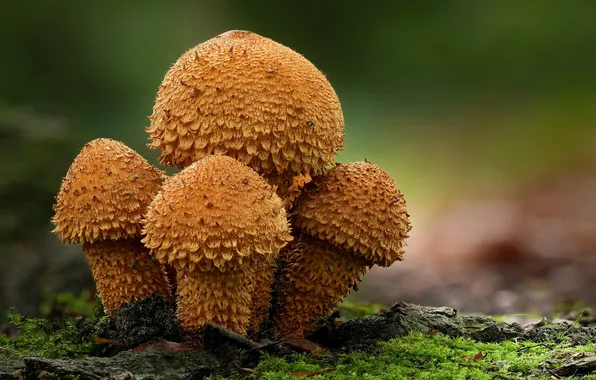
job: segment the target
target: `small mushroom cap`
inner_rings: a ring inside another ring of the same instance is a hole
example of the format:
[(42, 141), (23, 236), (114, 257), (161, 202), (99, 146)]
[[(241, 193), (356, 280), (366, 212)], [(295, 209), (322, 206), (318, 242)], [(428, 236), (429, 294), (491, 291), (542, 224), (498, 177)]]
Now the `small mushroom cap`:
[(306, 173), (314, 175), (322, 173), (326, 166), (333, 163), (337, 151), (342, 149), (344, 137), (344, 119), (339, 99), (325, 76), (310, 62), (300, 54), (272, 40), (247, 31), (230, 31), (217, 36), (191, 49), (182, 55), (167, 73), (159, 89), (148, 129), (152, 149), (161, 149), (162, 153), (159, 159), (161, 163), (182, 168), (210, 154), (224, 154), (237, 159), (262, 174), (290, 171), (297, 174)]
[(311, 235), (331, 243), (348, 251), (361, 255), (372, 264), (387, 266), (398, 260), (402, 260), (407, 237), (411, 227), (404, 197), (391, 178), (384, 170), (368, 161), (337, 165), (324, 176), (317, 177), (313, 182), (311, 190), (297, 200), (293, 213), (295, 226)]
[(267, 255), (276, 255), (291, 239), (288, 220), (282, 201), (260, 175), (245, 165), (227, 156), (209, 156), (193, 164), (176, 175), (169, 177), (149, 208), (143, 232), (146, 236), (143, 241), (155, 254), (161, 262), (173, 262), (177, 267), (196, 266), (203, 270), (211, 270), (214, 266), (222, 270), (236, 266)]
[(113, 240), (140, 236), (142, 227), (141, 222), (148, 206), (160, 187), (165, 173), (150, 164), (136, 152), (122, 143), (111, 139), (100, 138), (86, 144), (71, 165), (62, 183), (54, 208), (55, 214), (52, 221), (55, 226), (54, 231), (64, 243), (75, 243), (92, 242), (109, 239)]

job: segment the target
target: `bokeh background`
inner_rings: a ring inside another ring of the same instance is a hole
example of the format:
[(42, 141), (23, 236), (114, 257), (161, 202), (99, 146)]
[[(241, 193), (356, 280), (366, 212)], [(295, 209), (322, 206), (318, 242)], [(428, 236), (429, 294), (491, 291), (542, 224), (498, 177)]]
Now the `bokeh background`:
[(346, 144), (337, 161), (369, 160), (387, 169), (406, 196), (414, 227), (405, 261), (387, 269), (372, 269), (352, 301), (376, 301), (388, 304), (398, 300), (456, 307), (465, 312), (506, 313), (548, 313), (559, 306), (579, 302), (596, 305), (596, 97), (596, 1), (476, 1), (472, 0), (359, 2), (337, 1), (267, 2), (228, 0), (213, 2), (189, 1), (117, 1), (87, 2), (39, 0), (5, 3), (0, 20), (0, 313), (12, 304), (27, 314), (37, 314), (48, 292), (92, 292), (93, 284), (80, 246), (63, 246), (51, 232), (52, 203), (63, 175), (84, 143), (100, 136), (121, 140), (156, 164), (157, 153), (146, 148), (146, 128), (156, 92), (165, 72), (184, 50), (230, 29), (247, 29), (271, 38), (302, 53), (326, 74), (342, 101), (346, 124)]

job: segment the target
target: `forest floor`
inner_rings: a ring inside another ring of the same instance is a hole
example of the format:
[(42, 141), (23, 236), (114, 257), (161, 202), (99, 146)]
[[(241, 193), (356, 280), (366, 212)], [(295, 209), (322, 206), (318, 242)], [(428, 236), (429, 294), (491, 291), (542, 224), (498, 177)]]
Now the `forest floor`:
[(0, 336), (0, 379), (293, 379), (301, 377), (323, 379), (540, 379), (576, 378), (596, 379), (596, 328), (586, 311), (578, 313), (575, 320), (553, 322), (546, 319), (527, 326), (514, 323), (497, 322), (494, 318), (480, 315), (462, 316), (449, 307), (428, 307), (399, 302), (386, 310), (373, 306), (341, 306), (340, 312), (347, 320), (332, 320), (309, 338), (317, 344), (292, 339), (252, 341), (217, 326), (209, 326), (191, 339), (180, 330), (167, 304), (157, 297), (151, 297), (146, 301), (122, 308), (113, 321), (104, 316), (86, 317), (62, 316), (58, 318), (32, 319), (10, 311), (10, 320), (21, 332), (12, 336)]

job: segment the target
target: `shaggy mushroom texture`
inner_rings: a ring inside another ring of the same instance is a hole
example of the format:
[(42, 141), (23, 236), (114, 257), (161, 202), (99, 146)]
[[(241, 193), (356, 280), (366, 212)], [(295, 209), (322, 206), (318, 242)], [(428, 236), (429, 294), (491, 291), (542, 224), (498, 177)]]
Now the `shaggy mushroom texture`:
[(283, 335), (309, 333), (316, 327), (317, 320), (330, 315), (338, 304), (360, 280), (368, 268), (373, 265), (390, 266), (394, 261), (402, 260), (407, 237), (411, 228), (404, 198), (389, 175), (379, 167), (369, 162), (338, 164), (325, 175), (314, 179), (309, 190), (298, 199), (295, 205), (292, 222), (302, 236), (295, 250), (286, 258), (288, 263), (282, 273), (280, 284), (280, 308), (275, 318), (278, 331)]
[(216, 323), (242, 334), (246, 334), (251, 313), (251, 300), (254, 289), (255, 269), (276, 257), (280, 249), (291, 240), (287, 215), (281, 200), (263, 178), (247, 166), (227, 156), (209, 156), (195, 163), (168, 179), (150, 206), (143, 231), (147, 236), (142, 240), (161, 262), (174, 264), (178, 273), (178, 314), (185, 329), (193, 330), (209, 322)]
[(152, 149), (161, 149), (160, 163), (183, 168), (210, 154), (224, 154), (237, 159), (262, 174), (282, 173), (318, 175), (324, 172), (326, 166), (333, 163), (336, 152), (343, 147), (344, 119), (339, 99), (327, 79), (316, 67), (300, 54), (272, 40), (247, 31), (229, 31), (200, 44), (184, 53), (168, 71), (159, 89), (148, 129)]
[(281, 305), (280, 312), (276, 316), (276, 325), (279, 335), (284, 336), (297, 333), (309, 334), (318, 328), (317, 322), (333, 313), (336, 307), (360, 281), (368, 266), (361, 257), (343, 251), (326, 242), (303, 233), (296, 244), (286, 258), (287, 264), (281, 273), (281, 277), (277, 291)]
[(82, 243), (107, 315), (111, 315), (124, 302), (140, 300), (157, 291), (166, 298), (170, 298), (170, 290), (162, 266), (154, 260), (140, 242), (141, 222), (148, 206), (160, 187), (164, 176), (162, 172), (150, 164), (136, 152), (119, 142), (109, 139), (97, 139), (86, 144), (73, 162), (63, 181), (54, 208), (55, 214), (52, 221), (55, 226), (54, 231), (64, 243)]
[(331, 243), (340, 248), (361, 255), (372, 264), (390, 266), (394, 261), (402, 261), (407, 238), (411, 227), (404, 197), (390, 176), (381, 168), (371, 162), (357, 162), (337, 165), (327, 175), (319, 177), (313, 184), (314, 190), (306, 194), (297, 202), (293, 215), (294, 225), (309, 234)]
[(259, 340), (261, 332), (262, 323), (268, 320), (271, 304), (274, 278), (277, 267), (277, 263), (274, 258), (270, 258), (255, 268), (255, 275), (253, 283), (254, 288), (253, 293), (251, 309), (251, 313), (248, 331), (249, 337), (255, 341)]
[(302, 193), (306, 185), (312, 181), (312, 177), (308, 174), (294, 175), (290, 172), (282, 174), (270, 174), (264, 176), (268, 183), (276, 188), (276, 193), (283, 199), (286, 210), (291, 210), (295, 201)]
[(111, 314), (116, 310), (121, 307), (124, 302), (138, 302), (158, 291), (166, 300), (170, 300), (170, 290), (163, 270), (160, 264), (151, 258), (151, 254), (138, 239), (122, 239), (120, 240), (106, 240), (93, 243), (83, 243), (83, 250), (86, 256), (98, 289), (100, 293), (106, 313)]

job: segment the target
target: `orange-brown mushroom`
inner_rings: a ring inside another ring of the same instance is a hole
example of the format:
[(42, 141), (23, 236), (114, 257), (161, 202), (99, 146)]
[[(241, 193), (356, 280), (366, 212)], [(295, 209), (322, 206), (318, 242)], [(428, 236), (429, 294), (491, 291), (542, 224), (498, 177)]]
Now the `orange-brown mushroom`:
[(285, 336), (292, 334), (310, 333), (318, 327), (317, 323), (322, 319), (332, 314), (336, 307), (360, 281), (369, 265), (359, 256), (344, 252), (331, 244), (303, 233), (285, 259), (286, 263), (281, 275), (277, 291), (280, 308), (279, 313), (276, 317), (276, 326), (280, 335)]
[(54, 231), (64, 243), (82, 243), (106, 313), (110, 315), (125, 302), (140, 300), (158, 291), (163, 297), (170, 297), (169, 288), (162, 265), (152, 259), (148, 250), (140, 243), (141, 231), (141, 222), (148, 206), (160, 187), (164, 176), (162, 172), (150, 164), (136, 152), (119, 142), (109, 139), (96, 139), (85, 145), (72, 164), (62, 183), (54, 208), (55, 214), (52, 220), (55, 227)]
[(276, 188), (276, 193), (283, 199), (286, 210), (291, 210), (295, 201), (302, 193), (306, 185), (312, 181), (312, 177), (308, 174), (293, 175), (290, 171), (282, 174), (274, 174), (264, 175), (265, 179), (273, 186)]
[(404, 198), (389, 175), (379, 167), (369, 162), (339, 164), (326, 174), (315, 179), (306, 193), (296, 201), (292, 222), (301, 234), (299, 242), (287, 259), (288, 263), (281, 276), (279, 301), (280, 307), (275, 319), (280, 335), (312, 332), (318, 319), (330, 315), (340, 300), (349, 293), (349, 289), (358, 283), (369, 266), (375, 265), (388, 266), (402, 258), (408, 234), (411, 228)]
[(262, 323), (268, 320), (271, 304), (272, 289), (277, 265), (276, 258), (270, 258), (259, 265), (255, 270), (255, 276), (253, 282), (253, 287), (251, 305), (251, 313), (249, 321), (248, 336), (253, 340), (258, 341), (261, 333)]
[(251, 168), (227, 156), (209, 156), (195, 163), (168, 179), (150, 206), (143, 231), (146, 235), (143, 241), (161, 262), (174, 264), (178, 274), (178, 315), (185, 330), (194, 330), (209, 322), (218, 324), (244, 335), (249, 325), (256, 268), (275, 258), (279, 251), (291, 239), (287, 217), (282, 201), (273, 191), (270, 185)]
[(294, 175), (306, 174), (315, 175), (323, 173), (327, 165), (334, 163), (335, 153), (343, 147), (344, 120), (340, 103), (336, 94), (326, 77), (308, 60), (291, 49), (272, 40), (247, 31), (229, 31), (200, 44), (184, 53), (168, 71), (159, 89), (148, 129), (152, 148), (161, 150), (160, 163), (183, 168), (197, 160), (212, 154), (232, 156), (262, 174), (282, 174), (288, 172)]
[(106, 314), (111, 315), (125, 302), (137, 302), (157, 292), (168, 301), (171, 297), (170, 288), (162, 266), (152, 258), (150, 253), (141, 242), (139, 238), (130, 238), (128, 239), (97, 241), (93, 243), (87, 242), (83, 243), (83, 248), (99, 293), (101, 297)]

